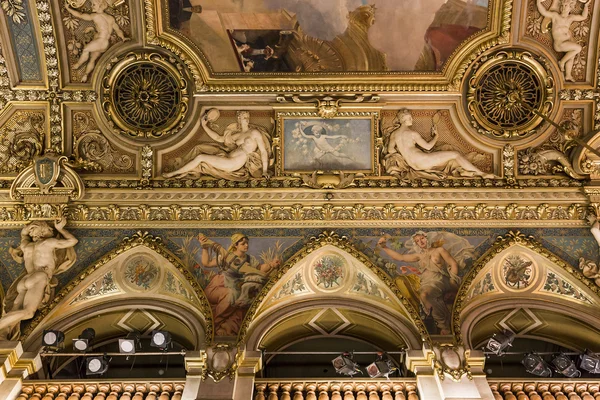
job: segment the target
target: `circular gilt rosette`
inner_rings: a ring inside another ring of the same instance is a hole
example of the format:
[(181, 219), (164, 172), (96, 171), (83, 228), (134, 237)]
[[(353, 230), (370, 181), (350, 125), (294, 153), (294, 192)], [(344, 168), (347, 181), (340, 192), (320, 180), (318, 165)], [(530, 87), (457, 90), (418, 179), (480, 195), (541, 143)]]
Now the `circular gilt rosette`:
[(468, 115), (472, 126), (481, 134), (492, 138), (509, 139), (517, 139), (533, 135), (537, 132), (536, 128), (543, 122), (543, 118), (538, 114), (548, 115), (553, 107), (554, 83), (546, 63), (542, 60), (525, 51), (500, 51), (490, 56), (484, 56), (475, 64), (467, 81), (466, 96)]
[(172, 57), (168, 59), (159, 53), (129, 53), (115, 63), (109, 65), (107, 74), (103, 80), (103, 97), (102, 102), (104, 113), (112, 127), (118, 130), (121, 134), (142, 139), (152, 139), (161, 138), (175, 133), (183, 126), (188, 107), (189, 98), (187, 81), (180, 71), (184, 70), (177, 59)]

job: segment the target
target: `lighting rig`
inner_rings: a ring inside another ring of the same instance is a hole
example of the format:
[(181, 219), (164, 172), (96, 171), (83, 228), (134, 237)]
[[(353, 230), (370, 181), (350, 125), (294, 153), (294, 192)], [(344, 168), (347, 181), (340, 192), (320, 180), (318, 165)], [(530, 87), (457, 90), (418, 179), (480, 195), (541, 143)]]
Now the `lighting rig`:
[(91, 328), (86, 328), (78, 337), (72, 341), (73, 347), (73, 352), (68, 352), (58, 351), (64, 349), (64, 344), (65, 336), (64, 332), (56, 330), (44, 330), (42, 337), (43, 350), (39, 355), (43, 357), (76, 357), (85, 355), (85, 367), (86, 375), (102, 375), (108, 371), (112, 357), (119, 356), (125, 356), (128, 360), (131, 355), (140, 356), (163, 356), (176, 355), (185, 356), (185, 351), (169, 352), (168, 349), (172, 347), (172, 338), (170, 332), (166, 331), (152, 331), (150, 339), (150, 346), (157, 348), (160, 351), (146, 352), (142, 352), (138, 351), (142, 348), (141, 341), (141, 335), (138, 331), (131, 332), (124, 338), (118, 339), (119, 353), (97, 353), (91, 352), (92, 344), (95, 337), (95, 331)]

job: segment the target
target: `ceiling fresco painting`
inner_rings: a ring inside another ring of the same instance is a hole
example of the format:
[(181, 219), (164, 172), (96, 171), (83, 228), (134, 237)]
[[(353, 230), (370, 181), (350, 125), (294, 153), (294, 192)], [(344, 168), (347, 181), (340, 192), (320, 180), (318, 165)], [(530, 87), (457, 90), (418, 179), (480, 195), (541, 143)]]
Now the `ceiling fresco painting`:
[(450, 56), (464, 41), (488, 26), (488, 1), (434, 0), (400, 3), (393, 0), (342, 0), (326, 2), (315, 0), (277, 0), (211, 1), (189, 0), (184, 1), (168, 0), (170, 26), (188, 38), (201, 49), (215, 72), (333, 72), (356, 71), (366, 72), (389, 71), (440, 71)]

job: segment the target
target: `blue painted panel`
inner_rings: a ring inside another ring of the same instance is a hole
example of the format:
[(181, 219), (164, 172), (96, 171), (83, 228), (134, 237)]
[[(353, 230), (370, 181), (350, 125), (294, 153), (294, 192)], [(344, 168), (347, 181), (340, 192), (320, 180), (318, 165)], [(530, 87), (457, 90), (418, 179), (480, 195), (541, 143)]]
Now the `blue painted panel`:
[(7, 17), (9, 31), (11, 36), (12, 46), (17, 59), (17, 66), (20, 80), (25, 82), (30, 81), (41, 81), (43, 77), (40, 66), (40, 56), (34, 31), (34, 28), (28, 3), (29, 0), (23, 0), (23, 12), (25, 16), (24, 20), (16, 24), (11, 17)]

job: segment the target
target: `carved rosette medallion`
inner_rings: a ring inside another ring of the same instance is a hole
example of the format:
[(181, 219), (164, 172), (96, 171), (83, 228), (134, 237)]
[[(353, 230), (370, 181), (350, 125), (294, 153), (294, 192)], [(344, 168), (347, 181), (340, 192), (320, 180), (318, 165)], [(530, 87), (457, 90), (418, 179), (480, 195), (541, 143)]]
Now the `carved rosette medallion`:
[(467, 81), (465, 98), (467, 102), (468, 114), (471, 124), (480, 134), (497, 139), (517, 139), (537, 134), (536, 128), (544, 121), (536, 112), (546, 115), (553, 109), (554, 83), (548, 66), (544, 60), (524, 51), (500, 51), (488, 56), (484, 56), (475, 64)]
[(110, 125), (123, 135), (143, 139), (155, 139), (174, 134), (183, 126), (188, 109), (189, 98), (188, 87), (188, 80), (182, 73), (185, 69), (179, 60), (174, 57), (167, 57), (157, 53), (128, 53), (117, 61), (108, 65), (107, 73), (102, 82), (103, 95), (102, 102), (103, 111)]

